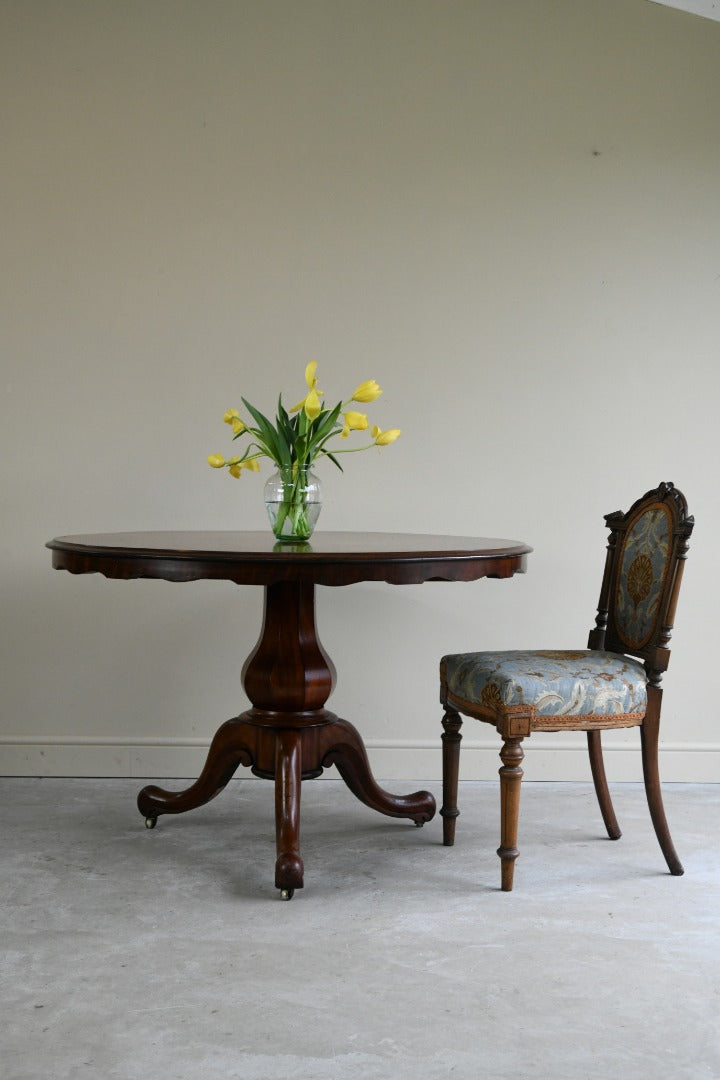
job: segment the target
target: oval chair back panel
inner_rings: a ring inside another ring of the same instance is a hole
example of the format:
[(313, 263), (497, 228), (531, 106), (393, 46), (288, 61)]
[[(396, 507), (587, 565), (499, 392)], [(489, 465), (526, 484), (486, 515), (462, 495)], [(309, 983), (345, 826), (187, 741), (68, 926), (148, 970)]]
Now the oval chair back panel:
[(677, 600), (693, 519), (688, 517), (685, 497), (671, 484), (663, 484), (639, 499), (626, 514), (618, 512), (606, 516), (605, 520), (611, 532), (608, 544), (606, 579), (598, 611), (597, 629), (604, 639), (602, 644), (594, 641), (590, 646), (639, 657), (645, 661), (649, 669), (660, 673), (667, 669), (669, 658), (669, 644)]

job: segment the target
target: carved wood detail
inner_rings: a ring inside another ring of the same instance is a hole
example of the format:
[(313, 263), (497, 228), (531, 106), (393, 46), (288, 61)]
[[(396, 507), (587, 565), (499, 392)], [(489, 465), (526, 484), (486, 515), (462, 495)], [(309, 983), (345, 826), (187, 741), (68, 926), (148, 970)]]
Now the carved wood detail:
[(443, 842), (445, 846), (454, 846), (456, 820), (460, 813), (457, 807), (457, 801), (459, 770), (462, 719), (456, 711), (448, 709), (442, 721), (443, 733), (441, 737), (443, 750), (443, 800), (440, 814), (443, 819)]
[(501, 891), (512, 891), (515, 862), (519, 854), (517, 842), (521, 784), (523, 773), (521, 766), (524, 756), (521, 738), (506, 738), (499, 754), (504, 765), (499, 769), (501, 802), (501, 843), (497, 853), (501, 860)]

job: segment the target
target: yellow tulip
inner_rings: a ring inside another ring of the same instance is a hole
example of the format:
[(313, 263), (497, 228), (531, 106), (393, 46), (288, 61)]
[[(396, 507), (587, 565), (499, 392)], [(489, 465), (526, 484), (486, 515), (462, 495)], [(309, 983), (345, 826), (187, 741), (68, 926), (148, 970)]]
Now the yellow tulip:
[(233, 424), (235, 419), (239, 418), (239, 411), (233, 408), (226, 411), (223, 417), (223, 421), (228, 424)]
[(352, 410), (344, 413), (344, 425), (340, 435), (341, 438), (348, 438), (351, 430), (366, 430), (368, 426), (368, 420), (366, 415)]
[(348, 411), (343, 414), (344, 416), (345, 424), (349, 429), (356, 430), (366, 430), (368, 426), (368, 419), (366, 415), (356, 411)]
[(244, 460), (238, 456), (227, 460), (225, 463), (228, 467), (229, 474), (235, 478), (239, 478), (243, 470), (247, 469), (248, 471), (259, 472), (259, 464), (256, 459)]
[(312, 361), (306, 366), (305, 373), (305, 378), (306, 384), (311, 391), (317, 388), (317, 380), (315, 377), (315, 372), (317, 368), (317, 361)]
[(224, 457), (220, 454), (215, 453), (208, 456), (207, 461), (210, 466), (214, 468), (221, 468), (225, 466), (225, 461)]
[(308, 420), (312, 421), (317, 418), (321, 411), (321, 404), (316, 390), (312, 388), (303, 403), (304, 410)]
[(237, 435), (245, 430), (245, 425), (243, 421), (238, 418), (234, 418), (232, 422), (232, 429), (234, 434)]
[(401, 434), (401, 429), (391, 429), (384, 432), (378, 432), (375, 438), (375, 444), (379, 446), (385, 446), (390, 444), (396, 440)]
[(321, 413), (322, 407), (319, 398), (323, 395), (323, 391), (317, 389), (317, 379), (314, 374), (317, 368), (317, 361), (312, 361), (306, 366), (305, 373), (305, 380), (309, 390), (308, 395), (289, 410), (291, 414), (303, 408), (308, 419), (312, 421)]
[(383, 392), (375, 380), (367, 380), (359, 385), (355, 391), (351, 400), (361, 403), (368, 403), (374, 401)]

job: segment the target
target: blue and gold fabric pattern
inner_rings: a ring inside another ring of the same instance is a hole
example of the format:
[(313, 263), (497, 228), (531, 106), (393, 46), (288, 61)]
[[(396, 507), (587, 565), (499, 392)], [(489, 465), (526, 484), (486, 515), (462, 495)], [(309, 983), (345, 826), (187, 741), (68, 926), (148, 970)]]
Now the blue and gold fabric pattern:
[(671, 552), (672, 526), (670, 512), (665, 504), (657, 504), (648, 508), (632, 523), (625, 537), (614, 607), (615, 628), (621, 640), (631, 649), (641, 649), (653, 634)]
[(597, 650), (555, 650), (519, 651), (449, 654), (441, 662), (441, 679), (449, 692), (456, 700), (494, 714), (510, 713), (519, 706), (530, 707), (536, 717), (609, 717), (641, 720), (645, 713), (647, 704), (647, 678), (643, 663), (616, 653)]

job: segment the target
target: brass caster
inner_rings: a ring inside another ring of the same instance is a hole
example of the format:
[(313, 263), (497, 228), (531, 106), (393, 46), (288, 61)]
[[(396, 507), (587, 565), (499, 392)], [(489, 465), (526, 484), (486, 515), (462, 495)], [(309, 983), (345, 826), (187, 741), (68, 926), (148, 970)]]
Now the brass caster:
[(157, 817), (150, 816), (145, 818), (145, 825), (146, 829), (154, 829), (157, 823)]
[(287, 901), (291, 900), (294, 894), (294, 888), (282, 888), (280, 891), (280, 900)]

